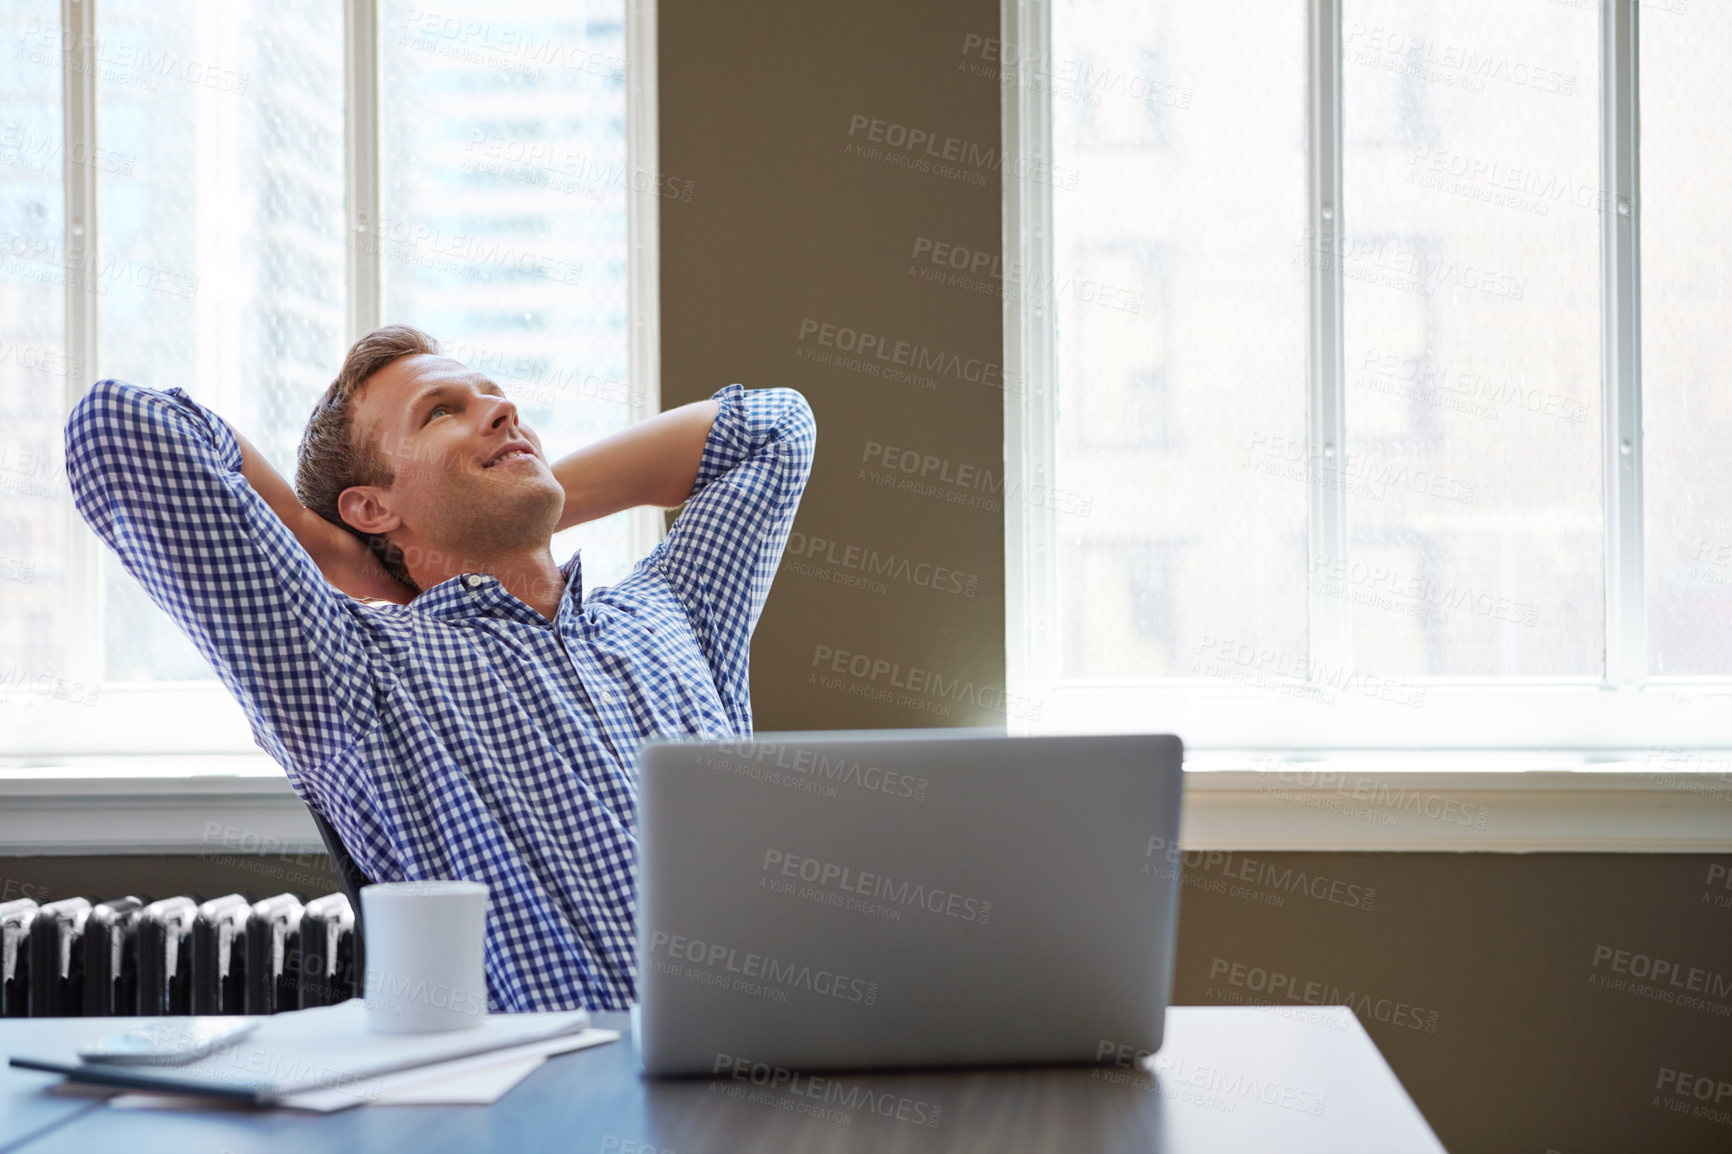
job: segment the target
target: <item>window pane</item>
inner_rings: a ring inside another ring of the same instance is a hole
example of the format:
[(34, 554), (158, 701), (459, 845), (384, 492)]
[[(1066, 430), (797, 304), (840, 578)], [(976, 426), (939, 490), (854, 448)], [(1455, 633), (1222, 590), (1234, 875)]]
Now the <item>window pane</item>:
[[(517, 403), (553, 458), (628, 424), (627, 197), (634, 184), (626, 167), (623, 3), (619, 0), (585, 0), (552, 8), (526, 0), (472, 2), (430, 8), (391, 1), (381, 7), (382, 217), (386, 321), (416, 325), (439, 339), (450, 355), (490, 375)], [(621, 576), (631, 561), (625, 515), (574, 530), (556, 543), (556, 560), (582, 544), (586, 587)]]
[(1331, 254), (1344, 274), (1348, 446), (1340, 467), (1348, 493), (1350, 557), (1313, 559), (1324, 587), (1350, 599), (1357, 666), (1392, 675), (1599, 676), (1604, 646), (1600, 376), (1598, 19), (1572, 5), (1483, 0), (1346, 0), (1343, 7), (1344, 237)]
[(0, 71), (0, 607), (0, 699), (11, 684), (29, 685), (40, 674), (59, 675), (64, 669), (64, 554), (69, 503), (64, 482), (61, 425), (67, 377), (83, 378), (84, 367), (67, 363), (64, 345), (64, 294), (68, 274), (78, 284), (78, 260), (68, 261), (64, 243), (63, 138), (58, 4), (47, 0), (0, 0), (0, 49), (8, 63)]
[[(343, 22), (341, 0), (280, 5), (193, 0), (105, 0), (98, 6), (98, 131), (103, 147), (137, 160), (132, 172), (100, 170), (98, 212), (102, 284), (99, 314), (101, 373), (157, 388), (183, 387), (246, 434), (285, 476), (293, 477), (295, 446), (314, 402), (336, 373), (345, 345)], [(172, 680), (213, 677), (203, 659), (111, 556), (106, 558), (107, 676), (113, 680)]]
[[(1206, 638), (1276, 650), (1302, 662), (1307, 647), (1306, 565), (1309, 475), (1303, 465), (1307, 378), (1305, 269), (1294, 248), (1305, 221), (1305, 6), (1260, 2), (1255, 13), (1213, 1), (1062, 0), (1055, 8), (1053, 60), (1024, 63), (1024, 80), (1051, 88), (1054, 132), (1054, 283), (1006, 287), (1047, 295), (1056, 314), (1059, 396), (1057, 511), (1064, 675), (1074, 677), (1186, 677), (1198, 672), (1192, 658)], [(1285, 455), (1300, 446), (1297, 468)]]
[(1732, 162), (1732, 122), (1724, 113), (1732, 107), (1732, 6), (1643, 5), (1640, 16), (1642, 344), (1646, 545), (1650, 664), (1654, 674), (1732, 674), (1732, 453), (1732, 271)]

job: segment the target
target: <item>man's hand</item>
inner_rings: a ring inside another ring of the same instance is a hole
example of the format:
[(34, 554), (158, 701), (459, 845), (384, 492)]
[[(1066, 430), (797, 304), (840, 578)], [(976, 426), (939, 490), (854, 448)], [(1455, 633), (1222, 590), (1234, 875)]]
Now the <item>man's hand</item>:
[(640, 506), (673, 507), (684, 503), (695, 485), (704, 447), (719, 410), (719, 403), (709, 399), (670, 410), (578, 450), (553, 463), (553, 473), (566, 491), (566, 504), (555, 531)]
[[(553, 463), (552, 470), (566, 492), (566, 500), (556, 531), (640, 506), (673, 507), (685, 502), (694, 487), (705, 444), (720, 408), (716, 400), (707, 400), (672, 409), (576, 451)], [(293, 490), (244, 436), (234, 431), (242, 452), (242, 475), (286, 525), (332, 585), (355, 598), (407, 604), (417, 592), (391, 577), (361, 540), (302, 506)]]
[(242, 475), (284, 523), (333, 586), (354, 598), (406, 604), (415, 597), (417, 592), (389, 575), (371, 550), (360, 539), (303, 506), (289, 484), (270, 465), (257, 449), (230, 425), (242, 452)]

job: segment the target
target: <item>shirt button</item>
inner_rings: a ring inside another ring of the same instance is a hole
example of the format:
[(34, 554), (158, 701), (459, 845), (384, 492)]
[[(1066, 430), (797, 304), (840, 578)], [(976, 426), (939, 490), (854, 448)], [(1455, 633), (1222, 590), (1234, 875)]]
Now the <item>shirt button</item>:
[(467, 585), (472, 589), (477, 588), (483, 585), (485, 578), (479, 575), (472, 575), (467, 578)]

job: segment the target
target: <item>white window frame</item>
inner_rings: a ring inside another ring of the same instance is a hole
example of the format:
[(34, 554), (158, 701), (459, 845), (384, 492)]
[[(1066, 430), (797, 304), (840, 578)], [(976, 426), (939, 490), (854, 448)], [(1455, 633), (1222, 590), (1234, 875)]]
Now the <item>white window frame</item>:
[[(105, 550), (68, 500), (65, 673), (53, 682), (30, 686), (0, 707), (0, 765), (23, 766), (168, 754), (193, 755), (252, 754), (257, 750), (244, 715), (227, 690), (215, 682), (107, 682), (103, 677), (105, 613), (101, 567)], [(380, 217), (379, 0), (345, 0), (346, 228), (360, 236)], [(100, 127), (96, 122), (95, 9), (100, 0), (61, 0), (60, 11), (70, 54), (80, 52), (83, 59), (63, 70), (65, 243), (70, 254), (97, 242), (97, 166), (74, 163), (72, 158), (92, 155)], [(638, 181), (627, 181), (629, 362), (631, 389), (628, 420), (634, 423), (659, 411), (659, 200), (637, 192)], [(657, 170), (656, 0), (624, 0), (627, 62), (627, 167), (633, 173)], [(89, 366), (87, 376), (66, 376), (63, 412), (68, 412), (106, 368), (98, 362), (97, 298), (68, 284), (65, 295), (66, 351), (71, 363)], [(347, 245), (347, 338), (350, 343), (381, 324), (382, 274), (379, 244)], [(648, 552), (663, 536), (663, 519), (655, 509), (631, 513), (631, 547), (635, 557)]]
[[(1332, 692), (1331, 705), (1205, 679), (1089, 680), (1060, 678), (1056, 511), (1033, 501), (1005, 502), (1007, 688), (1020, 705), (1009, 721), (1018, 731), (1176, 731), (1192, 749), (1225, 751), (1458, 750), (1572, 750), (1601, 756), (1732, 748), (1732, 679), (1647, 676), (1643, 538), (1639, 268), (1637, 66), (1639, 0), (1602, 0), (1602, 169), (1617, 210), (1605, 214), (1602, 240), (1606, 582), (1606, 672), (1601, 679), (1405, 679), (1380, 701), (1377, 682)], [(1008, 74), (1022, 61), (1051, 61), (1050, 0), (1004, 0), (1001, 12), (1006, 51), (1003, 116), (1005, 252), (1019, 261), (1029, 284), (1052, 283), (1052, 185), (1029, 178), (1052, 164), (1051, 86)], [(1012, 492), (1040, 491), (1056, 481), (1054, 321), (1038, 294), (1007, 295), (1005, 306), (1005, 478)], [(1319, 233), (1338, 231), (1353, 207), (1341, 199), (1341, 0), (1310, 0), (1308, 18), (1309, 226)], [(1308, 434), (1313, 458), (1330, 456), (1345, 440), (1341, 275), (1314, 261), (1309, 284)], [(1338, 670), (1349, 666), (1349, 605), (1314, 590), (1310, 598), (1310, 670)], [(1310, 547), (1314, 556), (1347, 556), (1346, 492), (1315, 485), (1310, 490)], [(1422, 694), (1421, 708), (1390, 703)]]

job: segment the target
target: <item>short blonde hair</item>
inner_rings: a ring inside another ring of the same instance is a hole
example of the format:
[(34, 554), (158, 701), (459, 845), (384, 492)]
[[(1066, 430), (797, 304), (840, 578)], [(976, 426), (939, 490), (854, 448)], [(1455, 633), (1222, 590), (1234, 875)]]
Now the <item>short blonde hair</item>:
[(361, 440), (354, 429), (353, 406), (360, 389), (375, 374), (405, 356), (440, 353), (439, 342), (422, 332), (406, 325), (389, 325), (370, 332), (349, 349), (337, 376), (316, 405), (306, 427), (298, 449), (295, 489), (302, 504), (328, 521), (347, 530), (369, 546), (392, 577), (415, 589), (400, 551), (383, 537), (363, 533), (343, 521), (337, 504), (343, 491), (355, 485), (390, 486), (395, 479), (374, 442)]

